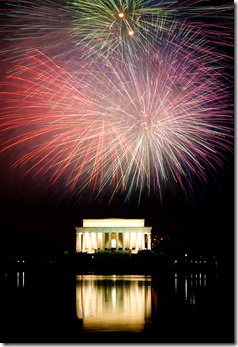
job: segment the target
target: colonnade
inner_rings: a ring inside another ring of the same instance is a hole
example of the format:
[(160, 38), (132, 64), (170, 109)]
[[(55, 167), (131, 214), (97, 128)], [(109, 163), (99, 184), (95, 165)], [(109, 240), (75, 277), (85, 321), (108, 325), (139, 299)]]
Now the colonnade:
[(95, 252), (95, 250), (104, 250), (108, 249), (125, 250), (134, 250), (138, 252), (138, 250), (151, 250), (151, 233), (147, 231), (143, 232), (136, 232), (138, 231), (130, 232), (125, 232), (117, 231), (119, 232), (111, 231), (95, 232), (85, 231), (80, 231), (76, 233), (76, 252)]

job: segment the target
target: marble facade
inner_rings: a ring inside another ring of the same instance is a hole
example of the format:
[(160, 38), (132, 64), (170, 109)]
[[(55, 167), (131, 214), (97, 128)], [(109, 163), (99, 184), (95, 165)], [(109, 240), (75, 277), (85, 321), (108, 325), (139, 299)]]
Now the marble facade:
[(129, 250), (136, 253), (140, 250), (151, 250), (151, 227), (145, 227), (145, 219), (130, 219), (110, 218), (108, 219), (83, 219), (83, 227), (76, 227), (76, 252), (96, 253), (96, 251), (113, 250), (121, 251)]

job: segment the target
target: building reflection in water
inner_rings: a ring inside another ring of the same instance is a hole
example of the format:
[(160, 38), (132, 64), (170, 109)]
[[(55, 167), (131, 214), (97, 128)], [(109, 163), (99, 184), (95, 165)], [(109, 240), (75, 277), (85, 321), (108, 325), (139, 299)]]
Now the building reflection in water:
[(175, 294), (177, 294), (178, 286), (178, 277), (177, 279), (178, 276), (176, 272), (174, 276), (175, 278)]
[[(207, 284), (207, 277), (206, 273), (189, 273), (184, 276), (180, 275), (179, 277), (177, 273), (174, 273), (174, 293), (177, 295), (179, 292), (179, 286), (183, 285), (184, 287), (184, 297), (185, 303), (190, 304), (194, 306), (196, 305), (196, 297), (201, 290), (206, 288)], [(178, 276), (180, 281), (180, 283), (179, 284), (178, 280)]]
[(120, 275), (104, 276), (84, 275), (76, 276), (76, 308), (77, 318), (83, 320), (83, 329), (85, 332), (98, 331), (102, 332), (115, 331), (139, 332), (144, 330), (146, 325), (151, 322), (152, 307), (151, 296), (151, 276)]
[(187, 302), (187, 298), (188, 292), (187, 294), (188, 290), (188, 280), (186, 275), (185, 278), (185, 302)]
[(24, 288), (25, 284), (25, 272), (20, 271), (22, 272), (17, 272), (17, 288)]

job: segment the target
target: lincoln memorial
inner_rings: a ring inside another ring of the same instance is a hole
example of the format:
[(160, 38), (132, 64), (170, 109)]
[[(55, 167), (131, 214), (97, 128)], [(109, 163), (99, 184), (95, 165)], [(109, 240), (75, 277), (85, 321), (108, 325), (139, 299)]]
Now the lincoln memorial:
[(98, 251), (113, 250), (111, 249), (125, 251), (127, 250), (136, 253), (140, 250), (151, 250), (151, 227), (145, 227), (145, 219), (131, 219), (109, 218), (107, 219), (83, 219), (83, 227), (76, 227), (76, 252), (94, 253)]

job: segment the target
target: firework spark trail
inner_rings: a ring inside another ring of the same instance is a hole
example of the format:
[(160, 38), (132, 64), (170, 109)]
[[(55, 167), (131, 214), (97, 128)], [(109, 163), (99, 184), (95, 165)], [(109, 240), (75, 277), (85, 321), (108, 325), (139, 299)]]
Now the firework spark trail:
[[(170, 44), (179, 47), (184, 45), (187, 50), (191, 45), (193, 50), (197, 47), (199, 55), (204, 54), (201, 44), (197, 44), (197, 36), (211, 45), (223, 45), (233, 46), (232, 34), (229, 30), (233, 3), (226, 6), (199, 6), (200, 0), (179, 3), (171, 0), (155, 2), (139, 0), (124, 1), (102, 0), (98, 1), (84, 0), (66, 1), (62, 4), (47, 0), (26, 0), (19, 3), (10, 0), (6, 8), (0, 15), (1, 25), (0, 33), (8, 43), (2, 50), (2, 54), (7, 60), (20, 61), (34, 46), (46, 54), (62, 63), (71, 64), (71, 60), (89, 58), (93, 60), (108, 56), (117, 52), (138, 57), (140, 50), (163, 49), (169, 39)], [(200, 20), (202, 16), (213, 19), (212, 23), (207, 23)]]
[[(18, 130), (18, 134), (5, 142), (5, 150), (22, 144), (26, 152), (13, 166), (25, 165), (29, 161), (33, 163), (25, 175), (35, 170), (34, 177), (53, 168), (52, 180), (53, 184), (66, 170), (69, 165), (76, 169), (69, 173), (69, 179), (74, 175), (71, 189), (75, 187), (75, 177), (90, 176), (91, 183), (100, 175), (100, 169), (104, 167), (104, 158), (100, 159), (103, 155), (110, 158), (110, 162), (118, 161), (119, 169), (121, 165), (116, 151), (107, 147), (100, 154), (100, 149), (103, 143), (103, 122), (100, 118), (101, 114), (95, 114), (96, 103), (92, 104), (81, 92), (76, 90), (77, 81), (51, 61), (46, 59), (45, 55), (41, 55), (41, 68), (33, 69), (27, 63), (19, 67), (19, 74), (10, 77), (4, 87), (10, 86), (10, 91), (1, 92), (1, 98), (4, 105), (1, 118), (6, 116), (7, 120), (2, 125), (4, 134), (9, 129)], [(33, 57), (29, 60), (39, 61), (39, 57)], [(105, 132), (110, 139), (110, 129)], [(91, 176), (88, 169), (92, 165)], [(99, 101), (105, 97), (99, 95)], [(111, 139), (112, 146), (116, 139)], [(90, 90), (90, 84), (86, 86)]]
[[(191, 59), (192, 53), (179, 60), (174, 53), (162, 52), (156, 55), (142, 56), (141, 62), (113, 60), (107, 59), (107, 66), (89, 63), (87, 70), (85, 63), (82, 70), (79, 61), (72, 65), (71, 71), (67, 71), (56, 64), (44, 54), (36, 51), (26, 62), (18, 65), (18, 73), (8, 77), (1, 83), (2, 89), (0, 96), (2, 106), (0, 120), (0, 131), (5, 140), (2, 144), (1, 152), (14, 149), (15, 160), (13, 168), (21, 167), (28, 174), (37, 180), (49, 178), (51, 184), (64, 184), (68, 194), (80, 194), (84, 191), (94, 191), (100, 195), (110, 190), (111, 198), (117, 193), (125, 192), (128, 200), (132, 194), (138, 194), (139, 200), (143, 193), (149, 194), (154, 190), (162, 197), (163, 186), (172, 179), (179, 183), (185, 194), (188, 187), (192, 189), (194, 176), (203, 182), (207, 180), (207, 168), (214, 171), (225, 162), (224, 153), (232, 149), (232, 106), (229, 100), (229, 92), (219, 70), (210, 68), (206, 65)], [(32, 68), (33, 62), (37, 62), (37, 68)]]
[[(7, 68), (10, 72), (12, 67), (17, 63), (25, 60), (32, 51), (33, 48), (39, 49), (50, 57), (56, 62), (60, 62), (62, 66), (70, 63), (71, 59), (74, 59), (76, 53), (78, 60), (84, 49), (79, 49), (75, 50), (75, 45), (71, 40), (68, 29), (72, 20), (73, 13), (65, 7), (55, 1), (41, 0), (24, 0), (19, 3), (13, 0), (10, 0), (5, 7), (0, 12), (0, 31), (2, 43), (0, 51), (0, 55), (2, 62), (6, 62)], [(34, 68), (37, 64), (36, 61), (32, 62)]]
[[(218, 45), (221, 40), (223, 45), (225, 40), (222, 40), (223, 33), (226, 38), (226, 42), (232, 44), (232, 32), (226, 29), (224, 18), (229, 22), (234, 8), (232, 3), (222, 6), (200, 6), (200, 1), (181, 1), (180, 3), (176, 1), (156, 1), (158, 2), (140, 0), (128, 1), (107, 1), (75, 0), (69, 2), (69, 7), (75, 10), (78, 14), (73, 21), (72, 27), (70, 28), (76, 40), (76, 44), (80, 45), (82, 41), (90, 44), (93, 50), (104, 50), (106, 54), (110, 54), (118, 48), (126, 49), (126, 54), (130, 53), (134, 54), (142, 49), (147, 50), (156, 44), (161, 48), (172, 34), (176, 36), (185, 24), (192, 35), (198, 32), (197, 28), (202, 29), (200, 33), (202, 37), (206, 37), (213, 38)], [(213, 27), (213, 31), (209, 25), (207, 31), (206, 22), (196, 21), (200, 17), (212, 19), (214, 16)], [(223, 29), (221, 33), (221, 20), (223, 24)], [(180, 44), (183, 43), (181, 38)]]

